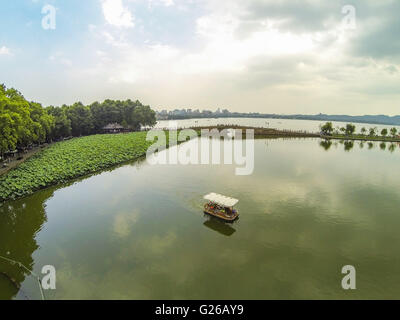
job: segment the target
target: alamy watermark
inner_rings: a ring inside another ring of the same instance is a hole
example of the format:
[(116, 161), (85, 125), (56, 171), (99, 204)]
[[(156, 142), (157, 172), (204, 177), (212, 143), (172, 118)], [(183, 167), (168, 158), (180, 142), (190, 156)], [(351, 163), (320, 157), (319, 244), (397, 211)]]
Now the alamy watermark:
[(47, 265), (42, 268), (41, 273), (44, 275), (41, 281), (42, 288), (45, 290), (56, 290), (56, 270), (54, 266), (50, 265)]
[(344, 290), (355, 290), (356, 288), (356, 270), (354, 266), (350, 265), (345, 265), (347, 266), (343, 266), (342, 270), (342, 274), (346, 274), (345, 275), (342, 280), (341, 285)]
[(167, 133), (163, 130), (152, 130), (147, 133), (147, 141), (156, 141), (147, 151), (147, 161), (150, 165), (163, 164), (176, 165), (174, 164), (187, 165), (216, 165), (220, 164), (231, 165), (236, 165), (235, 172), (236, 175), (251, 175), (254, 170), (254, 129), (225, 129), (220, 131), (217, 129), (201, 129), (200, 132), (193, 129), (186, 129), (178, 130), (174, 122)]
[(355, 30), (357, 27), (357, 21), (356, 8), (352, 5), (346, 5), (342, 7), (342, 13), (344, 16), (342, 20), (342, 28), (345, 30)]
[(43, 7), (41, 11), (41, 12), (44, 16), (41, 23), (43, 29), (46, 30), (55, 30), (56, 28), (56, 19), (57, 9), (53, 6), (48, 4), (44, 6)]
[[(26, 266), (21, 262), (13, 259), (9, 257), (1, 256), (0, 254), (0, 260), (6, 261), (12, 265), (16, 265), (35, 278), (38, 283), (41, 296), (44, 301), (45, 297), (43, 290), (56, 290), (56, 268), (52, 265), (46, 265), (42, 267), (41, 272), (43, 276), (41, 279), (36, 273)], [(9, 277), (10, 281), (14, 283), (18, 288), (18, 285), (13, 278)], [(11, 252), (7, 252), (7, 256), (9, 256)], [(7, 278), (9, 276), (6, 274)]]

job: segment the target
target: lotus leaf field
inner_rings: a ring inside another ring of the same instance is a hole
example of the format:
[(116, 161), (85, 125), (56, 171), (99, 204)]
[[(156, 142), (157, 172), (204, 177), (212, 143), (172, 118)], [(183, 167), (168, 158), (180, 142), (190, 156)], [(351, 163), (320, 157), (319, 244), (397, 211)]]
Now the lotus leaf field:
[(49, 146), (0, 178), (0, 202), (29, 195), (38, 190), (53, 185), (66, 182), (72, 179), (102, 170), (103, 169), (131, 160), (139, 158), (145, 155), (147, 150), (154, 142), (152, 141), (146, 141), (146, 132), (134, 132), (136, 133), (108, 135), (97, 135), (75, 138), (68, 141), (59, 142)]

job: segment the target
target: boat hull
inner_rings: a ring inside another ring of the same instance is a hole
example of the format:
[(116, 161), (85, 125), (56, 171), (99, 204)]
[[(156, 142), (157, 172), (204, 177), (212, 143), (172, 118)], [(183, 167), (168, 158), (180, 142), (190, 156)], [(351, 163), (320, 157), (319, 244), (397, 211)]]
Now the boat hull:
[(204, 213), (212, 216), (218, 218), (227, 222), (233, 222), (238, 219), (239, 215), (237, 212), (231, 216), (226, 215), (221, 213), (217, 213), (210, 210), (204, 209)]

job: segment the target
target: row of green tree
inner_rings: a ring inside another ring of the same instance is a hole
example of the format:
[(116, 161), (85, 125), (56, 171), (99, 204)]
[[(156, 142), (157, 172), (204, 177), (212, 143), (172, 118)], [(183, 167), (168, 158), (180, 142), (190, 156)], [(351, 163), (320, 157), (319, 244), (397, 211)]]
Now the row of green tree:
[[(320, 127), (321, 131), (322, 134), (327, 135), (334, 135), (332, 134), (338, 135), (342, 134), (348, 136), (354, 135), (356, 131), (356, 126), (353, 124), (348, 124), (344, 127), (340, 127), (334, 128), (332, 122), (328, 122), (326, 123)], [(367, 135), (368, 135), (372, 137), (376, 137), (379, 133), (379, 131), (377, 127), (366, 129), (364, 126), (360, 131), (362, 135), (366, 136)], [(384, 137), (388, 136), (389, 132), (392, 137), (396, 139), (398, 132), (397, 128), (394, 127), (389, 130), (385, 128), (381, 130), (380, 135)]]
[(39, 144), (61, 139), (65, 137), (87, 135), (101, 133), (103, 127), (110, 123), (118, 123), (127, 128), (135, 131), (140, 129), (144, 126), (154, 126), (156, 123), (156, 114), (150, 107), (144, 105), (138, 101), (126, 100), (127, 101), (111, 100), (105, 100), (103, 103), (95, 102), (87, 106), (79, 102), (69, 106), (65, 105), (58, 107), (50, 106), (45, 108), (39, 103), (27, 101), (20, 92), (12, 88), (6, 88), (5, 85), (0, 85), (0, 151), (2, 158), (5, 152), (17, 149), (22, 149), (34, 144)]

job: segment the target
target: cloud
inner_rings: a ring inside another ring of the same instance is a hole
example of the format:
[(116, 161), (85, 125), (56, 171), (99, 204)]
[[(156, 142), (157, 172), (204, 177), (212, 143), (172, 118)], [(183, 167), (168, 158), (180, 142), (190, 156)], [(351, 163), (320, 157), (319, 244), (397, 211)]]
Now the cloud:
[(102, 8), (104, 17), (109, 24), (114, 26), (119, 27), (129, 28), (134, 27), (134, 18), (132, 14), (128, 8), (124, 7), (122, 0), (102, 0)]
[(159, 0), (166, 6), (173, 6), (174, 4), (174, 0)]
[(358, 16), (360, 21), (360, 26), (357, 30), (357, 34), (354, 40), (351, 53), (350, 54), (363, 57), (366, 57), (378, 60), (392, 60), (400, 62), (400, 21), (398, 15), (400, 11), (400, 1), (382, 1), (359, 10)]
[[(56, 95), (59, 100), (49, 102), (49, 93), (44, 88), (37, 99), (50, 104), (70, 103), (72, 99), (90, 102), (108, 97), (119, 98), (136, 97), (154, 107), (167, 109), (185, 107), (212, 108), (223, 106), (233, 111), (250, 111), (272, 113), (347, 113), (351, 114), (378, 113), (396, 114), (399, 97), (395, 90), (400, 84), (400, 24), (398, 17), (400, 6), (399, 0), (355, 0), (350, 3), (355, 7), (357, 23), (355, 31), (343, 29), (343, 6), (349, 4), (347, 0), (332, 1), (320, 0), (233, 0), (227, 1), (205, 0), (128, 0), (98, 0), (97, 4), (104, 14), (105, 24), (90, 20), (89, 31), (69, 47), (63, 43), (44, 55), (50, 68), (56, 68), (68, 78), (72, 92)], [(17, 69), (23, 75), (23, 67), (6, 65), (11, 80)], [(56, 85), (49, 74), (48, 82), (58, 90), (64, 87), (60, 79)], [(0, 53), (5, 54), (11, 51), (3, 46)], [(62, 51), (65, 55), (57, 55), (56, 51)], [(75, 47), (81, 47), (78, 55)]]
[(174, 6), (175, 4), (174, 0), (148, 0), (148, 4), (149, 8), (151, 8), (155, 5), (159, 5), (158, 4), (165, 6), (165, 7)]
[(3, 46), (1, 47), (0, 48), (0, 55), (11, 55), (11, 53), (10, 49), (4, 46)]
[(342, 5), (338, 1), (315, 0), (279, 0), (281, 1), (271, 0), (261, 1), (257, 0), (243, 1), (243, 5), (241, 17), (243, 21), (260, 21), (273, 20), (277, 21), (278, 25), (281, 30), (287, 30), (298, 33), (307, 32), (320, 32), (331, 28), (333, 25), (338, 23), (342, 17), (341, 12)]
[(114, 219), (114, 223), (113, 230), (115, 234), (119, 237), (126, 237), (130, 235), (132, 231), (134, 224), (138, 221), (139, 217), (139, 213), (137, 212), (123, 212), (118, 214), (117, 214)]
[[(367, 30), (365, 26), (373, 26), (373, 22), (367, 13), (388, 8), (384, 5), (380, 6), (368, 1), (356, 7), (359, 20), (355, 31), (343, 30), (341, 22), (343, 17), (341, 4), (317, 0), (307, 1), (303, 4), (298, 1), (239, 1), (233, 0), (229, 2), (206, 1), (205, 9), (192, 19), (193, 31), (190, 38), (191, 43), (174, 43), (165, 39), (154, 40), (156, 34), (146, 33), (146, 40), (142, 42), (138, 41), (140, 34), (139, 28), (132, 30), (114, 30), (103, 26), (92, 28), (102, 46), (97, 48), (103, 52), (95, 58), (99, 63), (84, 70), (79, 69), (79, 73), (91, 74), (102, 80), (107, 88), (118, 87), (118, 91), (130, 90), (133, 86), (140, 97), (157, 108), (170, 106), (177, 107), (188, 105), (202, 107), (223, 105), (235, 111), (241, 111), (244, 104), (252, 106), (252, 110), (261, 112), (306, 113), (326, 112), (331, 113), (366, 113), (374, 108), (386, 108), (391, 105), (388, 99), (376, 100), (377, 90), (371, 90), (376, 82), (391, 84), (389, 90), (379, 87), (380, 96), (393, 97), (393, 89), (400, 80), (399, 65), (389, 60), (374, 61), (365, 55), (353, 53)], [(150, 13), (159, 24), (164, 22), (157, 17), (157, 9)], [(146, 23), (142, 18), (137, 20), (146, 32)], [(390, 19), (383, 19), (385, 24), (390, 23)], [(153, 94), (156, 87), (158, 94)]]
[(55, 53), (49, 56), (49, 60), (54, 63), (63, 65), (63, 66), (67, 67), (71, 67), (73, 64), (71, 60), (65, 57), (63, 52), (55, 52)]

